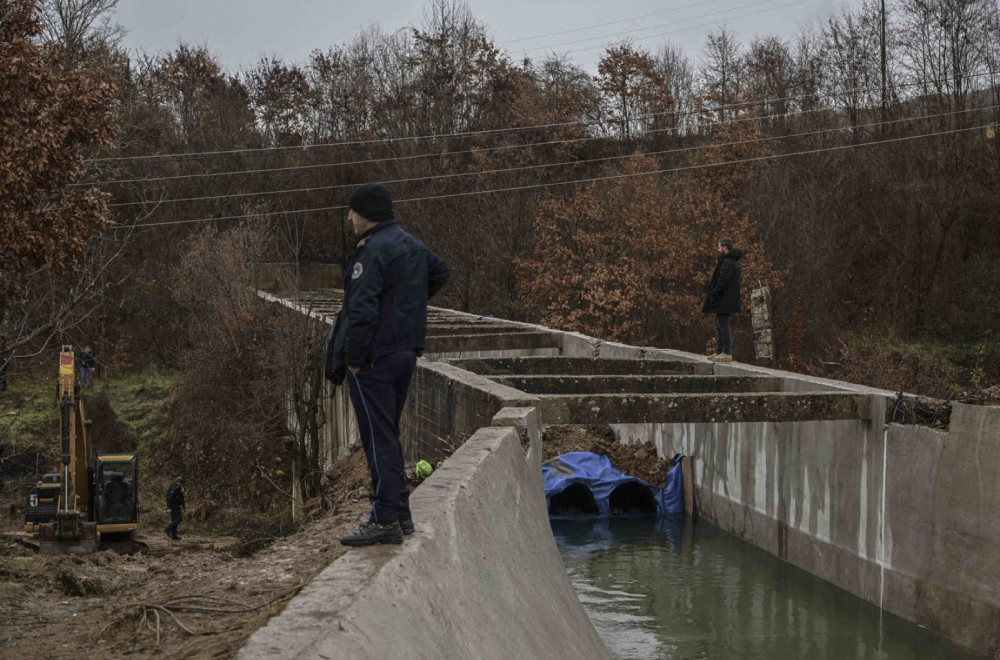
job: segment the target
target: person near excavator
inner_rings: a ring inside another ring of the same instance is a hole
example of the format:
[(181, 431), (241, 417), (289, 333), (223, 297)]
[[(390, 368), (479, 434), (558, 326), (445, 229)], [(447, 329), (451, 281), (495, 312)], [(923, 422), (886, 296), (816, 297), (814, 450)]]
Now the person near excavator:
[(163, 530), (171, 540), (179, 540), (182, 538), (178, 534), (178, 527), (182, 520), (182, 513), (185, 509), (184, 484), (185, 480), (184, 477), (178, 476), (167, 491), (166, 498), (166, 508), (170, 515), (170, 522)]

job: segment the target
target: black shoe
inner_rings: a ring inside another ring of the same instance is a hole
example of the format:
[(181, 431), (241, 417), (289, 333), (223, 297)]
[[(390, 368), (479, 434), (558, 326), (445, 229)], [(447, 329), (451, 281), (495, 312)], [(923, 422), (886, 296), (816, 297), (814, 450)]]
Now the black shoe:
[(174, 540), (180, 540), (183, 538), (176, 534), (172, 536), (173, 541)]
[(398, 520), (383, 524), (369, 522), (363, 523), (356, 532), (341, 537), (340, 544), (348, 546), (366, 546), (376, 544), (401, 544), (403, 540), (403, 533)]
[[(413, 534), (415, 530), (414, 524), (412, 518), (403, 519), (399, 518), (399, 523), (403, 534), (408, 536)], [(374, 521), (369, 520), (361, 524), (362, 529), (363, 528), (374, 524)]]

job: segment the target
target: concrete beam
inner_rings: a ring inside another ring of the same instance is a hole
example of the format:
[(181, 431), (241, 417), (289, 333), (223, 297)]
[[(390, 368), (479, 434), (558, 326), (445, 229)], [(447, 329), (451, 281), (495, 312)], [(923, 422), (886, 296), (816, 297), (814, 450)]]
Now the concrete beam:
[(427, 337), (424, 353), (436, 354), (481, 351), (502, 350), (524, 350), (560, 347), (559, 337), (550, 333), (536, 332), (526, 332), (522, 333), (476, 334), (433, 336)]
[(871, 419), (869, 396), (850, 393), (825, 393), (664, 394), (540, 395), (539, 407), (544, 424), (676, 423), (754, 422), (784, 422)]
[(489, 379), (527, 393), (538, 394), (603, 394), (626, 393), (695, 393), (718, 392), (781, 392), (781, 379), (776, 377), (728, 376), (659, 375), (638, 376), (630, 375), (599, 375), (577, 376), (551, 375), (519, 375), (515, 376), (488, 376)]
[(528, 329), (516, 327), (491, 324), (463, 323), (450, 322), (446, 323), (432, 323), (428, 325), (427, 332), (428, 336), (443, 336), (466, 335), (493, 334), (524, 334), (532, 331)]
[(520, 357), (518, 358), (501, 358), (457, 359), (448, 361), (461, 368), (485, 375), (672, 375), (711, 375), (713, 371), (713, 363), (684, 362), (661, 360), (572, 357)]

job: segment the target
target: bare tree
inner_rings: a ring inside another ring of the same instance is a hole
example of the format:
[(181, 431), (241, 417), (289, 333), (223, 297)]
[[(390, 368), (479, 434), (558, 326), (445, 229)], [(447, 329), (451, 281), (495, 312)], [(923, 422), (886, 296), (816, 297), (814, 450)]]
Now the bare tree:
[(998, 6), (995, 0), (900, 0), (901, 39), (905, 56), (904, 65), (911, 79), (921, 82), (920, 88), (924, 95), (934, 94), (939, 103), (954, 110), (967, 108), (970, 91), (981, 83), (977, 80), (990, 70), (991, 54), (995, 54), (1000, 35), (997, 31)]
[(709, 32), (704, 49), (700, 83), (701, 93), (707, 110), (715, 110), (717, 121), (725, 121), (737, 112), (726, 107), (735, 103), (742, 91), (744, 80), (744, 60), (741, 52), (741, 48), (732, 31), (724, 26), (717, 31)]
[(41, 16), (43, 28), (43, 37), (49, 41), (62, 43), (66, 49), (78, 56), (82, 56), (98, 47), (117, 48), (125, 34), (124, 27), (114, 22), (109, 14), (115, 10), (119, 0), (44, 0), (41, 4)]
[(673, 126), (681, 129), (690, 128), (693, 124), (689, 114), (692, 109), (692, 98), (694, 94), (695, 78), (694, 66), (678, 47), (670, 45), (664, 45), (654, 57), (655, 66), (673, 101), (675, 113)]

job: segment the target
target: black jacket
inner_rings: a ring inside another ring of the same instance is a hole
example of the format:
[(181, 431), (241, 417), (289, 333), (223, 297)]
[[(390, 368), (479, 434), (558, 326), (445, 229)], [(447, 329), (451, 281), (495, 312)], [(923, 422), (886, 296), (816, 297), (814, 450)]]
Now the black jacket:
[(443, 260), (429, 249), (417, 238), (402, 230), (393, 219), (378, 223), (362, 236), (347, 265), (344, 278), (344, 303), (329, 338), (326, 376), (336, 383), (342, 382), (345, 366), (361, 367), (389, 354), (404, 350), (422, 351), (425, 344), (427, 320), (427, 301), (441, 289), (450, 276), (450, 270)]
[(175, 482), (168, 490), (166, 496), (166, 506), (170, 509), (178, 509), (185, 506), (184, 492), (180, 485)]
[(716, 267), (709, 284), (705, 303), (703, 309), (704, 313), (728, 314), (739, 313), (741, 304), (740, 296), (742, 267), (740, 260), (743, 255), (742, 251), (737, 248), (733, 248), (726, 254), (720, 256)]

